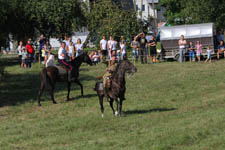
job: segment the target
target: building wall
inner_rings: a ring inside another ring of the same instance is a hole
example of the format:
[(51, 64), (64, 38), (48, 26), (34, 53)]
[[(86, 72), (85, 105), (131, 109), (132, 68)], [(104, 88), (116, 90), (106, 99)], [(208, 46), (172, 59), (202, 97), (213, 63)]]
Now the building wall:
[[(149, 18), (147, 17), (157, 18), (157, 10), (154, 10), (150, 4), (149, 5), (148, 0), (143, 0), (143, 2), (142, 4), (142, 0), (136, 0), (136, 10), (138, 14), (138, 18), (142, 18), (142, 19), (146, 20)], [(142, 11), (142, 15), (141, 17), (141, 13)], [(135, 0), (134, 0), (134, 4), (135, 2)], [(154, 13), (155, 11), (155, 15)]]

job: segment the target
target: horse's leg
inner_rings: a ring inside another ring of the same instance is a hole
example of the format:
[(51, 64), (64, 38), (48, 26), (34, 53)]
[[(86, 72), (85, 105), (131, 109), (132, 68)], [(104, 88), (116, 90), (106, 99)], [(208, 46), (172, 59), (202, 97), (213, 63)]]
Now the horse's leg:
[(99, 103), (101, 108), (102, 118), (104, 117), (104, 113), (103, 100), (103, 96), (99, 95)]
[(115, 115), (117, 116), (121, 115), (119, 113), (119, 103), (118, 98), (114, 99), (116, 100), (116, 106), (117, 104), (116, 109)]
[(43, 92), (44, 88), (45, 87), (43, 82), (41, 82), (41, 83), (38, 96), (38, 106), (41, 106), (40, 102), (40, 98)]
[(81, 96), (83, 96), (83, 87), (79, 80), (78, 79), (74, 81), (79, 85), (80, 85), (81, 91)]
[(119, 110), (119, 114), (122, 115), (122, 109), (123, 99), (120, 99), (120, 105)]
[(113, 101), (115, 100), (111, 99), (110, 100), (110, 106), (113, 112), (114, 115), (115, 113), (115, 111), (113, 105)]
[(69, 98), (71, 86), (71, 82), (68, 81), (68, 88), (67, 101), (69, 101)]
[(51, 89), (49, 89), (49, 90), (53, 104), (57, 104), (57, 103), (54, 98), (54, 92), (55, 84), (53, 84), (52, 86), (51, 84)]

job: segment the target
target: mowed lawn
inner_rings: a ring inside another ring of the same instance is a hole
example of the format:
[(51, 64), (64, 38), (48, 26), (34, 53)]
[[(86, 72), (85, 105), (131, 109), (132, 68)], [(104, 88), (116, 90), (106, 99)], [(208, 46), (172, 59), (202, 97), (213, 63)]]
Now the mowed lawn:
[(39, 86), (39, 73), (42, 67), (35, 63), (32, 68), (27, 70), (21, 69), (15, 60), (11, 58), (7, 63), (5, 59), (1, 58), (7, 64), (6, 69), (7, 72), (5, 80), (0, 81), (0, 150), (92, 150), (118, 150), (122, 149), (137, 150), (141, 149), (152, 150), (225, 150), (225, 60), (216, 61), (212, 63), (191, 63), (163, 62), (155, 65), (149, 64), (136, 64), (138, 72), (132, 76), (127, 78), (127, 86), (126, 99), (123, 106), (123, 116), (119, 118), (114, 116), (107, 102), (104, 101), (105, 111), (105, 115), (102, 119), (100, 109), (96, 93), (93, 89), (98, 76), (104, 73), (105, 67), (102, 63), (95, 66), (88, 66), (84, 63), (81, 67), (80, 78), (84, 88), (84, 97), (80, 97), (80, 87), (74, 84), (71, 93), (71, 101), (66, 102), (67, 86), (65, 83), (58, 83), (56, 88), (55, 97), (58, 104), (53, 104), (47, 92), (42, 96), (42, 107), (37, 107), (37, 97)]

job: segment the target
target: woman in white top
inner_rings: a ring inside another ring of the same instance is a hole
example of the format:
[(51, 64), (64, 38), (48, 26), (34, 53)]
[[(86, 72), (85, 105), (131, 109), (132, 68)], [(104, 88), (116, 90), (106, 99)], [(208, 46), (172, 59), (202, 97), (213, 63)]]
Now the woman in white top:
[(70, 60), (74, 59), (74, 55), (75, 49), (74, 45), (72, 41), (70, 41), (68, 48), (68, 52), (69, 60), (72, 61)]
[(21, 40), (19, 43), (19, 45), (17, 49), (19, 58), (21, 59), (22, 55), (23, 43)]
[(80, 56), (83, 52), (83, 45), (81, 43), (81, 39), (79, 38), (78, 38), (76, 46), (75, 44), (76, 57)]
[(121, 55), (123, 60), (127, 59), (126, 58), (126, 42), (124, 41), (122, 41), (120, 45), (120, 53)]
[(111, 35), (110, 38), (107, 43), (108, 53), (109, 59), (111, 59), (111, 56), (112, 44), (113, 39)]
[(182, 34), (181, 37), (179, 41), (178, 40), (179, 50), (179, 55), (180, 53), (179, 58), (179, 62), (184, 62), (185, 61), (185, 57), (186, 45), (187, 43), (185, 39), (184, 41), (184, 37)]

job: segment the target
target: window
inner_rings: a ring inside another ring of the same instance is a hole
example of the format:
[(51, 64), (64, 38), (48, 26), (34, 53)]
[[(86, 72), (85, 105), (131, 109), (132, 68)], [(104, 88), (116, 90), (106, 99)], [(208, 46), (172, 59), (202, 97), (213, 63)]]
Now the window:
[(142, 11), (145, 11), (145, 5), (142, 5)]

